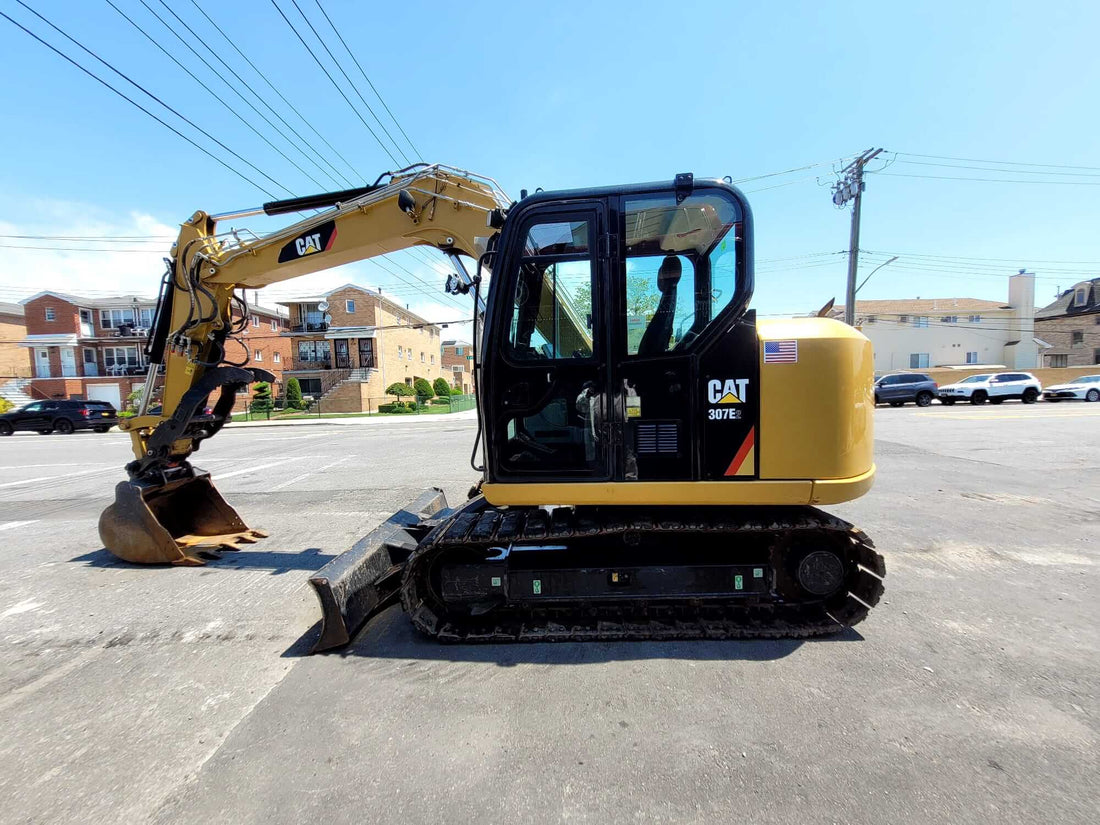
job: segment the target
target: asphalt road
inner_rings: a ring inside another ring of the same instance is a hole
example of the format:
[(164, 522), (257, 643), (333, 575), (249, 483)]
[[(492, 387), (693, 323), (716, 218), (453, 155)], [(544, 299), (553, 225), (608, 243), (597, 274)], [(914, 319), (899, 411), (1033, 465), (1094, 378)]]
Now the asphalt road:
[(1100, 791), (1098, 532), (1100, 521), (1100, 405), (1006, 405), (995, 408), (880, 409), (877, 418), (879, 476), (869, 496), (832, 510), (865, 528), (887, 559), (886, 597), (859, 628), (825, 641), (443, 646), (418, 638), (397, 608), (382, 615), (343, 655), (303, 656), (318, 615), (306, 577), (430, 483), (461, 501), (474, 476), (468, 465), (475, 423), (458, 417), (225, 430), (197, 459), (250, 524), (270, 530), (271, 539), (200, 569), (150, 569), (118, 564), (100, 547), (95, 523), (129, 454), (125, 435), (17, 436), (0, 442), (0, 823), (59, 822), (575, 822), (1094, 823)]

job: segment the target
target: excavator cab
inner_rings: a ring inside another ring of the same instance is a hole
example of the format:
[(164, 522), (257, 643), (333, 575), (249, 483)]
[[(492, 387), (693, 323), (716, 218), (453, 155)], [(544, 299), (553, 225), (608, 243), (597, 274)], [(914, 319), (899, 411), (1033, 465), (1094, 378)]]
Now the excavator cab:
[[(758, 349), (754, 314), (746, 309), (752, 294), (751, 213), (736, 189), (718, 181), (697, 182), (685, 174), (674, 183), (538, 194), (522, 201), (510, 213), (494, 263), (484, 333), (481, 398), (485, 435), (486, 497), (494, 503), (515, 504), (525, 485), (551, 486), (544, 501), (568, 504), (593, 492), (578, 485), (636, 482), (687, 482), (714, 477), (716, 465), (707, 461), (708, 450), (736, 451), (756, 424), (756, 397)], [(718, 368), (742, 385), (735, 415), (710, 432), (696, 387)], [(613, 497), (620, 501), (631, 498), (630, 486), (619, 487)]]

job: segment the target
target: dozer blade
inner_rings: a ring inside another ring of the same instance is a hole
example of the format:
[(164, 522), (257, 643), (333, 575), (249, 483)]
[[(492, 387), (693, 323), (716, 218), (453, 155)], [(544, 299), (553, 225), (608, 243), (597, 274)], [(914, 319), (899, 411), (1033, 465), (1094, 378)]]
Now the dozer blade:
[(344, 646), (371, 616), (397, 599), (405, 563), (420, 541), (433, 525), (428, 519), (448, 513), (445, 494), (437, 488), (429, 488), (403, 509), (396, 512), (352, 547), (328, 563), (309, 579), (318, 597), (322, 612), (322, 630), (310, 653), (315, 653)]
[(207, 558), (218, 558), (218, 551), (239, 549), (241, 544), (250, 544), (267, 535), (262, 531), (249, 529), (234, 510), (216, 490), (207, 473), (199, 471), (195, 475), (161, 484), (133, 481), (122, 482), (117, 485), (115, 502), (104, 510), (99, 519), (99, 535), (106, 549), (119, 558), (134, 563), (153, 564), (203, 565)]

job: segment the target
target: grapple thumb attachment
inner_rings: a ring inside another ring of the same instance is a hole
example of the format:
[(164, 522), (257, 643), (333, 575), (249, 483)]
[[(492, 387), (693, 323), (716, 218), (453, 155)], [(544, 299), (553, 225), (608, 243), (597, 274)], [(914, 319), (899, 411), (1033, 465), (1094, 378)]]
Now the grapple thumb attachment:
[(250, 544), (267, 535), (263, 531), (249, 529), (236, 512), (215, 489), (207, 472), (199, 472), (160, 484), (133, 480), (119, 483), (115, 490), (115, 502), (105, 509), (99, 519), (99, 535), (106, 549), (118, 558), (134, 563), (154, 564), (203, 565), (208, 558), (218, 558), (219, 551), (240, 549), (240, 544)]

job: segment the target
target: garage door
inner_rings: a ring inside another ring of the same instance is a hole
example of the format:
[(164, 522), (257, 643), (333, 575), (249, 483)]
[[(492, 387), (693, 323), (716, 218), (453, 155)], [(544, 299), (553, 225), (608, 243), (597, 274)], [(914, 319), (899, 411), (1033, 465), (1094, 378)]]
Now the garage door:
[(88, 400), (95, 400), (106, 401), (112, 404), (117, 411), (122, 409), (119, 384), (89, 384), (87, 387), (87, 396)]

